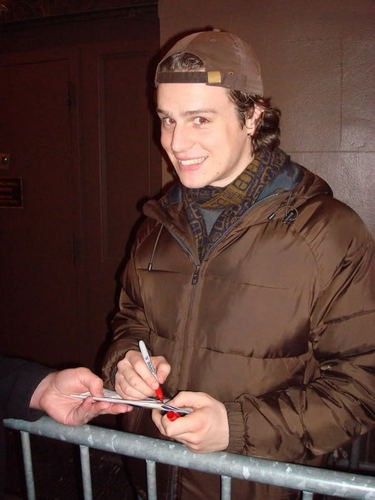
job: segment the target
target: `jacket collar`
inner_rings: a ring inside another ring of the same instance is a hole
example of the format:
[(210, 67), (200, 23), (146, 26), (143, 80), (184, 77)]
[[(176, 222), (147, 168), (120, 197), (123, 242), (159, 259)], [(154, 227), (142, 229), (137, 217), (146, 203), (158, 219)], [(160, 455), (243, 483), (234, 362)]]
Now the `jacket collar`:
[[(289, 157), (279, 172), (264, 188), (254, 205), (252, 223), (269, 220), (275, 217), (279, 218), (286, 215), (289, 210), (296, 209), (310, 198), (321, 195), (332, 196), (332, 191), (328, 184), (318, 176), (300, 165), (292, 161)], [(180, 182), (176, 180), (160, 200), (149, 200), (142, 209), (145, 215), (157, 220), (166, 226), (178, 231), (182, 237), (186, 233), (187, 223), (183, 206), (182, 189)]]

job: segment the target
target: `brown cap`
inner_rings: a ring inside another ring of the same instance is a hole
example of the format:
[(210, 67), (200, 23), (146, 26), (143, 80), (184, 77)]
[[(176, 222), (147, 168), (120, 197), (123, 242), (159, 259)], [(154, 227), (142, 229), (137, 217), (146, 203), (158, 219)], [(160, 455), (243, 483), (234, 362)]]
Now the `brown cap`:
[[(263, 95), (263, 87), (259, 62), (251, 46), (232, 33), (218, 30), (213, 30), (193, 33), (179, 40), (167, 53), (158, 64), (155, 76), (155, 85), (162, 83), (204, 83), (208, 85), (219, 86), (235, 90), (239, 90), (254, 95)], [(205, 71), (196, 70), (186, 71), (162, 71), (160, 66), (168, 57), (179, 52), (187, 52), (200, 58), (204, 65)]]

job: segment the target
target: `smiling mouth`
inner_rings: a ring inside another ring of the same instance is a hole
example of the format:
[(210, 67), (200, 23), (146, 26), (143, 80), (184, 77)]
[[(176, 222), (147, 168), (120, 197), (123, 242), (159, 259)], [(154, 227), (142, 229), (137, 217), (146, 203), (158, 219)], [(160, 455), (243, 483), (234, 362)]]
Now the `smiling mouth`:
[(178, 158), (178, 162), (181, 167), (187, 167), (195, 165), (199, 165), (201, 164), (205, 161), (206, 157), (198, 157), (200, 158), (195, 158), (183, 160), (179, 160)]

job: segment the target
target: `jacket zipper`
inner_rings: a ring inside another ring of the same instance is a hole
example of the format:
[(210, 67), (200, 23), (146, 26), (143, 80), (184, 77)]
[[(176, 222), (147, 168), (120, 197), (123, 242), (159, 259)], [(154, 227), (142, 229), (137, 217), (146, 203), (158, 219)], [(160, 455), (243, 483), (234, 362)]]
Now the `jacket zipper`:
[[(172, 236), (189, 256), (190, 256), (194, 264), (194, 269), (191, 283), (194, 285), (198, 282), (200, 269), (200, 262), (198, 263), (194, 257), (193, 253), (191, 252), (189, 247), (185, 244), (186, 243), (172, 232), (174, 231), (169, 231)], [(161, 223), (160, 229), (159, 230), (154, 244), (151, 256), (147, 269), (150, 272), (153, 268), (153, 261), (161, 234), (161, 233), (165, 225)]]
[[(193, 273), (191, 282), (192, 286), (197, 284), (200, 276), (201, 262), (196, 260), (193, 254), (190, 249), (181, 238), (178, 237), (174, 232), (170, 230), (165, 226), (169, 231), (172, 236), (179, 244), (186, 253), (192, 258), (193, 263), (195, 267)], [(255, 203), (245, 212), (242, 215), (235, 224), (231, 225), (226, 232), (221, 235), (221, 236), (215, 243), (211, 248), (209, 253), (211, 253), (222, 240), (230, 233), (232, 229), (238, 225), (241, 221), (253, 208), (267, 200), (273, 197), (279, 196), (282, 192), (278, 192), (270, 195), (263, 199)], [(208, 253), (203, 260), (207, 261)], [(160, 235), (160, 231), (156, 242), (157, 243)], [(149, 270), (151, 270), (150, 263), (149, 265)], [(154, 248), (155, 251), (155, 245)]]
[[(191, 284), (194, 285), (198, 284), (201, 263), (196, 259), (189, 247), (185, 243), (182, 239), (177, 236), (174, 232), (170, 230), (165, 226), (169, 231), (171, 235), (177, 242), (181, 247), (186, 254), (189, 255), (193, 262), (194, 268)], [(176, 498), (179, 471), (179, 467), (171, 465), (169, 471), (170, 471), (167, 489), (168, 491), (168, 497), (172, 499)], [(189, 309), (187, 317), (188, 319), (190, 316), (190, 312), (192, 308), (194, 290), (190, 298)], [(183, 347), (182, 352), (185, 352), (185, 343), (186, 335), (184, 335), (183, 340)], [(186, 332), (187, 319), (185, 325), (185, 330)], [(149, 271), (153, 267), (149, 265)], [(180, 367), (182, 363), (182, 359), (179, 365)]]
[[(193, 254), (190, 249), (181, 238), (178, 237), (174, 232), (169, 230), (169, 231), (172, 236), (178, 243), (181, 247), (191, 258), (195, 267), (193, 273), (191, 283), (194, 287), (198, 283), (200, 275), (201, 263), (196, 260)], [(170, 498), (175, 498), (176, 492), (177, 482), (176, 480), (179, 473), (178, 467), (174, 466), (171, 466), (170, 473), (170, 477), (171, 479), (168, 486)], [(226, 235), (239, 223), (246, 214), (258, 204), (265, 200), (261, 200), (250, 207), (235, 224), (230, 227), (219, 239), (211, 249), (211, 251), (215, 248)], [(190, 300), (189, 309), (187, 317), (188, 319), (190, 317), (190, 313), (194, 300), (193, 296), (195, 291), (193, 290)], [(182, 352), (185, 352), (184, 346), (185, 344), (186, 334), (183, 341), (183, 347)], [(266, 198), (267, 199), (272, 196), (276, 196), (280, 193), (276, 193)], [(204, 260), (207, 260), (208, 254), (207, 255)], [(182, 363), (182, 359), (179, 365), (180, 367)], [(186, 324), (185, 326), (185, 332), (186, 330)]]
[(194, 265), (194, 269), (192, 277), (191, 284), (195, 285), (198, 282), (201, 264), (199, 260), (197, 260), (193, 254), (190, 249), (181, 238), (178, 237), (173, 231), (169, 231), (172, 236), (178, 243), (186, 253), (190, 256), (192, 260)]
[[(192, 258), (195, 268), (193, 272), (191, 283), (194, 287), (198, 283), (200, 275), (201, 263), (197, 262), (193, 254), (190, 249), (185, 243), (184, 241), (171, 231), (169, 232), (187, 254)], [(177, 485), (177, 476), (179, 473), (179, 469), (175, 466), (171, 466), (169, 486), (169, 492), (170, 498), (175, 498)], [(235, 225), (231, 226), (219, 239), (211, 249), (211, 252), (220, 242), (242, 219), (254, 206), (260, 203), (265, 200), (261, 200), (250, 207), (242, 216)], [(190, 317), (190, 312), (192, 308), (194, 289), (190, 299), (188, 318)], [(183, 347), (182, 352), (186, 352), (184, 348), (186, 336), (184, 336)], [(276, 193), (269, 196), (276, 196), (280, 193)], [(204, 260), (207, 260), (208, 255), (207, 255)], [(180, 367), (182, 363), (182, 359), (180, 365)], [(265, 198), (268, 199), (269, 197)]]
[(195, 270), (194, 270), (191, 282), (192, 285), (196, 285), (198, 283), (200, 270), (200, 264), (195, 264)]

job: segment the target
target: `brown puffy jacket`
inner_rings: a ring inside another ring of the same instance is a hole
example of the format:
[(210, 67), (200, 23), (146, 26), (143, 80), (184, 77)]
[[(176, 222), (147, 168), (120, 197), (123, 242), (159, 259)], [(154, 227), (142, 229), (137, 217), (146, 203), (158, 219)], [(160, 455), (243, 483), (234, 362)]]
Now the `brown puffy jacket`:
[[(293, 462), (310, 463), (314, 457), (324, 455), (368, 430), (375, 423), (375, 286), (374, 241), (358, 215), (347, 206), (333, 198), (329, 186), (321, 179), (299, 165), (290, 162), (282, 174), (267, 187), (264, 195), (227, 234), (222, 237), (203, 262), (199, 262), (195, 242), (184, 213), (179, 189), (177, 185), (160, 201), (147, 202), (144, 210), (147, 218), (139, 233), (124, 275), (119, 311), (114, 319), (114, 340), (108, 351), (104, 368), (107, 385), (112, 386), (117, 363), (129, 349), (138, 349), (138, 341), (143, 338), (154, 355), (164, 355), (173, 368), (164, 387), (171, 396), (184, 390), (205, 392), (225, 403), (229, 418), (230, 443), (227, 451)], [(160, 498), (203, 499), (219, 499), (220, 481), (217, 477), (183, 469), (177, 470), (160, 471), (158, 478), (165, 479)], [(235, 480), (232, 487), (233, 498), (292, 498), (291, 491), (273, 489)], [(125, 416), (124, 421), (127, 431), (160, 437), (151, 420), (150, 412), (141, 410)]]

